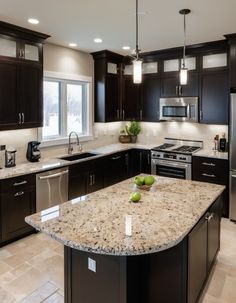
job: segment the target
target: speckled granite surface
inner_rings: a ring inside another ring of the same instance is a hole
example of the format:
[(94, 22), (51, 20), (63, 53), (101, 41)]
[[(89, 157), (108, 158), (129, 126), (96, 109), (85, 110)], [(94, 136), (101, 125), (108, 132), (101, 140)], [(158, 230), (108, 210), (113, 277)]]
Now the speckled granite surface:
[[(83, 198), (67, 202), (46, 212), (34, 214), (26, 218), (26, 222), (67, 246), (80, 250), (103, 254), (120, 255), (135, 255), (161, 251), (173, 246), (180, 242), (188, 233), (215, 200), (224, 190), (223, 186), (213, 184), (182, 180), (159, 177), (155, 176), (157, 181), (150, 191), (142, 191), (142, 196), (139, 203), (133, 203), (129, 202), (130, 195), (136, 188), (133, 183), (133, 179), (129, 179), (91, 194)], [(127, 236), (125, 232), (127, 214), (132, 220), (132, 236)]]
[(228, 160), (228, 152), (222, 152), (211, 150), (203, 149), (199, 151), (194, 154), (194, 156), (198, 156), (212, 158), (220, 159), (224, 160)]

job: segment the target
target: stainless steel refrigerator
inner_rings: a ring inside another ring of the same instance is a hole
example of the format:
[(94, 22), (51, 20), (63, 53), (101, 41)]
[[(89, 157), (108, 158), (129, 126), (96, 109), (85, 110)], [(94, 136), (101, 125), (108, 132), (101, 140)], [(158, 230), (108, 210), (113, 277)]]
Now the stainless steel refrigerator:
[(229, 214), (229, 218), (234, 221), (236, 221), (236, 93), (232, 94), (231, 93), (230, 104), (230, 118), (229, 139), (229, 152), (230, 182), (230, 201)]

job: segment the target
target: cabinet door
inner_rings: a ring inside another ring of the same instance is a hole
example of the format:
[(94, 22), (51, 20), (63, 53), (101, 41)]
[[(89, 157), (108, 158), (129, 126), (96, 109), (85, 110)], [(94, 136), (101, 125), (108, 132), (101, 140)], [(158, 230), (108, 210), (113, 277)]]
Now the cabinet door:
[(194, 72), (188, 72), (188, 80), (187, 85), (181, 85), (181, 86), (180, 90), (181, 96), (186, 97), (195, 97), (199, 96), (199, 92), (198, 87), (199, 89), (198, 80), (198, 73)]
[(166, 75), (164, 73), (161, 81), (161, 96), (164, 97), (174, 97), (178, 96), (179, 82), (179, 73), (173, 73)]
[(133, 176), (143, 173), (149, 174), (151, 171), (151, 158), (150, 151), (142, 150), (133, 150), (132, 153), (132, 168)]
[(110, 74), (106, 76), (106, 120), (107, 122), (116, 121), (120, 120), (120, 93), (119, 76)]
[(220, 228), (221, 214), (222, 202), (222, 198), (220, 197), (213, 205), (210, 209), (208, 215), (208, 258), (207, 267), (208, 271), (209, 271), (214, 262), (215, 258), (220, 247)]
[(155, 122), (159, 120), (159, 109), (160, 87), (160, 79), (161, 78), (156, 75), (144, 75), (143, 77), (143, 81), (141, 87), (142, 94), (141, 95), (141, 111), (140, 120), (142, 121)]
[(42, 111), (43, 113), (42, 93), (43, 89), (42, 72), (42, 67), (38, 65), (22, 64), (20, 68), (19, 75), (19, 84), (20, 104), (20, 111), (22, 114), (22, 127), (38, 127), (42, 126), (43, 120), (43, 116)]
[(188, 237), (188, 299), (187, 303), (196, 303), (197, 299), (205, 280), (207, 276), (207, 221), (204, 216), (190, 233)]
[(7, 63), (1, 62), (0, 65), (0, 129), (4, 130), (5, 129), (10, 129), (18, 127), (19, 120), (17, 100), (18, 96), (17, 89), (17, 66), (13, 63)]
[(89, 171), (87, 185), (87, 192), (89, 193), (102, 189), (104, 186), (104, 159), (96, 159), (98, 160), (88, 161), (91, 163), (88, 163), (88, 169)]
[(106, 158), (105, 169), (106, 169), (105, 176), (105, 186), (109, 186), (119, 182), (123, 180), (126, 177), (124, 177), (126, 174), (126, 161), (125, 154), (123, 153), (118, 153), (109, 156)]
[(216, 71), (216, 70), (207, 71), (202, 73), (201, 78), (201, 109), (200, 122), (210, 124), (228, 124), (228, 117), (229, 95), (228, 70), (224, 70)]
[(131, 120), (135, 119), (137, 120), (140, 118), (139, 113), (139, 106), (140, 86), (139, 84), (135, 84), (134, 85), (132, 76), (125, 76), (123, 81), (124, 87), (123, 99), (122, 106), (122, 116), (123, 120)]
[(6, 241), (22, 236), (27, 233), (33, 231), (33, 228), (24, 221), (25, 217), (35, 212), (35, 189), (30, 189), (3, 194), (2, 193), (1, 200), (1, 213), (2, 235), (2, 241)]
[(86, 195), (87, 191), (87, 190), (88, 171), (86, 165), (82, 164), (74, 164), (69, 167), (69, 187), (68, 185), (69, 191), (68, 196), (70, 200), (76, 198), (80, 196)]

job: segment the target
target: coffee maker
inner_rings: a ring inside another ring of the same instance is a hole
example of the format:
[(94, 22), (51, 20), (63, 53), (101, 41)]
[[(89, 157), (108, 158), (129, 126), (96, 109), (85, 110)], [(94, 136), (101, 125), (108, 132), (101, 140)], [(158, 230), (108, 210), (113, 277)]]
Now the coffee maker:
[(40, 142), (36, 141), (32, 141), (28, 142), (28, 144), (26, 156), (27, 160), (31, 162), (38, 162), (41, 156), (41, 155), (40, 151), (38, 147), (40, 144)]

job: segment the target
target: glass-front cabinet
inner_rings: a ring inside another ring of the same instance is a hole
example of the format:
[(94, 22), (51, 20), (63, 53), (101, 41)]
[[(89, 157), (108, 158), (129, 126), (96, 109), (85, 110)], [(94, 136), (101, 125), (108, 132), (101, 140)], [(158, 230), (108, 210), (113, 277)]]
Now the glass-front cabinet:
[(17, 59), (30, 60), (28, 61), (40, 62), (41, 56), (41, 50), (42, 46), (41, 43), (36, 43), (25, 41), (8, 36), (2, 35), (0, 37), (0, 56), (6, 57)]

